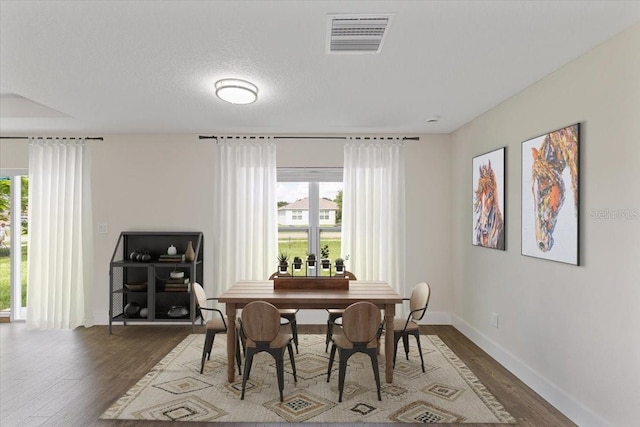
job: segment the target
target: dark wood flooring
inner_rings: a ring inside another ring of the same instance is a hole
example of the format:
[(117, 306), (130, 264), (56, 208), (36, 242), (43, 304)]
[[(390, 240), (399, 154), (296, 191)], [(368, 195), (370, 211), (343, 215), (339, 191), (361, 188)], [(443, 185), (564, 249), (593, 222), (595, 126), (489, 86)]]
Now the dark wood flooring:
[[(99, 420), (100, 415), (192, 331), (189, 326), (114, 326), (114, 333), (109, 335), (107, 326), (98, 326), (67, 331), (51, 331), (27, 330), (23, 323), (0, 324), (0, 425), (4, 427), (19, 426), (144, 426), (157, 427), (179, 423), (109, 420)], [(517, 426), (574, 426), (572, 422), (515, 377), (452, 326), (425, 326), (423, 333), (436, 334), (456, 353), (517, 420)], [(324, 326), (300, 326), (300, 333), (324, 333)], [(180, 423), (184, 427), (198, 427), (215, 423)], [(469, 426), (483, 426), (486, 424), (465, 424)], [(249, 424), (227, 423), (237, 425)]]

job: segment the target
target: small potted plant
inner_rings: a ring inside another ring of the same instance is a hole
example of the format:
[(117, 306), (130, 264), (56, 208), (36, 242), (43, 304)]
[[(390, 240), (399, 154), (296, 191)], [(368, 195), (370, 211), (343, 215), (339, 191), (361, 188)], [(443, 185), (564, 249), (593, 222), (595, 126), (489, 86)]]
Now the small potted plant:
[(313, 253), (309, 253), (307, 256), (307, 264), (309, 269), (311, 269), (315, 268), (316, 264), (316, 255)]
[(329, 248), (328, 245), (324, 245), (326, 246), (321, 247), (320, 251), (321, 255), (321, 262), (323, 270), (329, 270), (330, 268), (329, 252)]
[(334, 262), (335, 267), (336, 271), (336, 274), (344, 274), (345, 268), (344, 263), (346, 259), (347, 261), (349, 257), (348, 255), (344, 257), (345, 258), (341, 257), (337, 258)]
[(286, 274), (288, 269), (288, 265), (289, 255), (285, 253), (281, 253), (277, 256), (279, 273), (284, 274)]
[(295, 256), (293, 259), (293, 267), (294, 271), (300, 271), (301, 269), (302, 264), (302, 260), (299, 256)]

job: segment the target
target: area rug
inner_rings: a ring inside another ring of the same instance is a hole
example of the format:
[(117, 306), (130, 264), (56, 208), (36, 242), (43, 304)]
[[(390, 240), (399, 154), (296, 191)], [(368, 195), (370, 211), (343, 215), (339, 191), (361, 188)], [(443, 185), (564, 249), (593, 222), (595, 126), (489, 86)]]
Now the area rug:
[(516, 423), (514, 419), (459, 358), (435, 335), (421, 336), (426, 373), (422, 372), (415, 341), (411, 341), (409, 361), (400, 345), (393, 384), (384, 383), (384, 356), (380, 357), (381, 387), (382, 401), (378, 401), (370, 360), (367, 355), (357, 354), (349, 359), (342, 402), (338, 403), (338, 360), (334, 364), (330, 382), (326, 382), (329, 354), (324, 351), (325, 335), (299, 335), (299, 354), (295, 355), (298, 382), (294, 383), (290, 364), (285, 354), (285, 372), (284, 401), (280, 403), (274, 359), (265, 352), (255, 356), (244, 400), (240, 400), (241, 388), (241, 377), (237, 375), (235, 383), (227, 383), (226, 339), (224, 335), (216, 337), (210, 360), (206, 362), (203, 375), (199, 373), (204, 335), (194, 334), (187, 337), (134, 386), (102, 415), (103, 419), (234, 422), (253, 422), (260, 423), (279, 422), (356, 423)]

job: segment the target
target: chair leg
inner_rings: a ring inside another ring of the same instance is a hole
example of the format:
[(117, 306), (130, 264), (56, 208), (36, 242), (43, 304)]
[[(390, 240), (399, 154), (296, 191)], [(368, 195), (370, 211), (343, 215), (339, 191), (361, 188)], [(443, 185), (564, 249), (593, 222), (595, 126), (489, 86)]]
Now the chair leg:
[(339, 360), (339, 402), (342, 402), (342, 398), (343, 392), (346, 373), (347, 361), (349, 357), (343, 349), (340, 349)]
[(409, 359), (409, 346), (408, 333), (407, 335), (406, 333), (402, 335), (402, 338), (407, 362)]
[(329, 319), (327, 322), (326, 336), (325, 341), (325, 352), (329, 351), (328, 350), (329, 344), (331, 340), (332, 332), (332, 323)]
[(241, 400), (244, 400), (246, 384), (248, 377), (249, 379), (250, 370), (254, 353), (251, 349), (248, 349), (245, 361), (244, 375), (243, 376), (242, 383), (242, 387)]
[(368, 353), (371, 359), (374, 375), (376, 383), (377, 389), (378, 400), (381, 401), (381, 386), (380, 382), (379, 369), (377, 357), (377, 351), (373, 351)]
[(398, 343), (402, 335), (401, 333), (394, 332), (394, 351), (393, 364), (393, 368), (395, 368), (397, 353)]
[(293, 351), (291, 343), (290, 342), (287, 346), (287, 349), (289, 354), (290, 362), (291, 362), (294, 379), (294, 382), (297, 383), (297, 378), (295, 362), (294, 358)]
[(241, 359), (240, 346), (240, 342), (239, 337), (236, 337), (236, 348), (235, 355), (238, 368), (238, 374), (240, 374), (242, 373), (241, 366)]
[(211, 335), (213, 336), (212, 337), (210, 343), (207, 350), (207, 360), (210, 360), (210, 356), (211, 356), (212, 349), (215, 339), (216, 334), (215, 333)]
[(206, 333), (201, 362), (201, 367), (200, 374), (202, 374), (207, 354), (210, 356), (211, 351), (215, 334), (209, 333), (209, 331), (206, 332)]
[(280, 397), (280, 401), (283, 402), (284, 375), (284, 373), (283, 350), (277, 355), (273, 354), (276, 359), (276, 363), (277, 377), (279, 392)]
[(421, 360), (422, 370), (424, 374), (426, 372), (425, 369), (423, 356), (421, 347), (420, 338), (419, 332), (416, 332), (414, 335), (416, 339), (419, 353)]
[(293, 339), (296, 349), (296, 354), (299, 354), (298, 347), (298, 336), (297, 325), (297, 321), (294, 317), (290, 323), (292, 332)]
[(336, 352), (336, 348), (337, 349), (335, 344), (333, 344), (331, 350), (330, 356), (328, 369), (327, 376), (327, 383), (330, 382), (330, 378), (332, 367), (334, 360)]

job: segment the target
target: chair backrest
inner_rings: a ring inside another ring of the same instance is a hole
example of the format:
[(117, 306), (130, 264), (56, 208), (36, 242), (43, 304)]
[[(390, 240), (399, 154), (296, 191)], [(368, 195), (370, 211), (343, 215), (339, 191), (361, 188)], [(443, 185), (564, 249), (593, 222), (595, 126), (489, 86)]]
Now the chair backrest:
[(280, 314), (277, 308), (273, 305), (267, 302), (261, 301), (253, 301), (244, 307), (241, 315), (243, 332), (248, 339), (255, 342), (271, 342), (277, 337), (280, 327)]
[[(193, 286), (193, 290), (195, 294), (197, 302), (199, 307), (207, 308), (207, 298), (204, 290), (200, 284), (194, 281)], [(209, 319), (209, 314), (207, 310), (201, 310), (201, 316), (205, 322)]]
[[(410, 310), (414, 313), (410, 314), (413, 321), (421, 320), (426, 312), (430, 296), (430, 286), (425, 282), (421, 282), (414, 287), (410, 299)], [(412, 311), (420, 309), (422, 307), (422, 310), (414, 312)]]
[(357, 280), (357, 278), (352, 272), (345, 270), (344, 273), (344, 277), (348, 277), (351, 280)]
[(292, 276), (288, 273), (280, 273), (278, 270), (270, 275), (269, 280), (272, 280), (277, 277), (289, 277)]
[(366, 301), (362, 301), (350, 305), (344, 310), (342, 323), (344, 335), (351, 343), (367, 343), (372, 341), (377, 338), (381, 323), (381, 314), (380, 309), (374, 304)]

